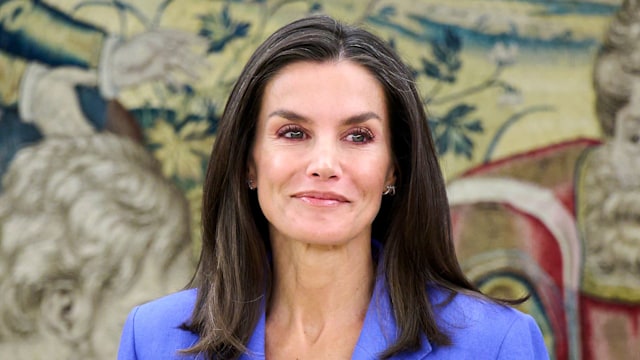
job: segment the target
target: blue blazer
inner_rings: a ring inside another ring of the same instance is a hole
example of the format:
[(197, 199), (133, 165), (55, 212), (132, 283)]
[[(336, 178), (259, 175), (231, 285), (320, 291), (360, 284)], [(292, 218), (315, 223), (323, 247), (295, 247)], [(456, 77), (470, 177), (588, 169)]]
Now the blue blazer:
[[(445, 302), (448, 293), (436, 287), (428, 287), (427, 291), (432, 302), (439, 326), (450, 335), (452, 343), (449, 347), (433, 345), (423, 336), (421, 348), (415, 352), (399, 354), (392, 359), (408, 359), (474, 359), (549, 359), (548, 354), (539, 328), (533, 318), (512, 308), (463, 294), (457, 294), (450, 303), (440, 306), (436, 305)], [(189, 320), (195, 303), (196, 289), (190, 289), (170, 295), (134, 308), (129, 315), (123, 330), (118, 356), (119, 360), (196, 359), (205, 359), (201, 356), (182, 356), (178, 351), (194, 345), (198, 339), (197, 335), (178, 327)], [(382, 280), (378, 280), (366, 315), (361, 333), (352, 356), (353, 360), (372, 360), (394, 342), (397, 328), (393, 316), (387, 291)], [(265, 359), (265, 314), (264, 311), (247, 345), (249, 352), (241, 356), (242, 360)]]

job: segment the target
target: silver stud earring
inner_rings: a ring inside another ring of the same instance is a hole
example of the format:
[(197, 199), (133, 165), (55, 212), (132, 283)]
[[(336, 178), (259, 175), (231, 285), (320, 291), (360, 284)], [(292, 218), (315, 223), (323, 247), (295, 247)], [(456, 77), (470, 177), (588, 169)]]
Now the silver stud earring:
[(383, 195), (388, 195), (392, 196), (395, 195), (396, 191), (396, 187), (393, 185), (386, 185), (385, 190), (382, 194)]
[(255, 190), (256, 188), (254, 181), (252, 179), (248, 179), (247, 182), (247, 184), (250, 190)]

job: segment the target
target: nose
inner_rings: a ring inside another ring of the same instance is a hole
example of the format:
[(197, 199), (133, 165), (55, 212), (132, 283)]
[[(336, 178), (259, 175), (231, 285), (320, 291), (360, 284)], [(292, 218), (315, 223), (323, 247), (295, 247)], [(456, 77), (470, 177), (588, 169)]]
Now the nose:
[(338, 149), (338, 145), (330, 141), (316, 141), (309, 155), (309, 160), (307, 168), (307, 175), (316, 178), (323, 180), (336, 179), (341, 177), (342, 173), (340, 162), (340, 155)]

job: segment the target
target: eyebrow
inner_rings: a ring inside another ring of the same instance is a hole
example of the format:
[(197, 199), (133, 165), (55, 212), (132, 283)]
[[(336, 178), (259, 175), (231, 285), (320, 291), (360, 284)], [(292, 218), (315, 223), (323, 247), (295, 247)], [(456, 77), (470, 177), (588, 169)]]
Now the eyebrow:
[[(288, 110), (280, 109), (272, 112), (267, 116), (269, 118), (274, 116), (278, 116), (292, 121), (305, 123), (311, 121), (306, 117), (298, 113)], [(381, 117), (377, 113), (373, 112), (363, 112), (365, 113), (358, 114), (351, 116), (344, 120), (344, 123), (347, 125), (359, 124), (364, 122), (370, 119), (374, 119), (381, 120)]]

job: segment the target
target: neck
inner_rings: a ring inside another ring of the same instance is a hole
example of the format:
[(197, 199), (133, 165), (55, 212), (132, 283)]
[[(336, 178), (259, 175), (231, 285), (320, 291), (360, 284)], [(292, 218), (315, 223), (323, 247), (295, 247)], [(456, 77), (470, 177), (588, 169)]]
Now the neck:
[(370, 300), (374, 282), (374, 266), (371, 254), (370, 240), (354, 241), (339, 245), (316, 245), (287, 240), (279, 241), (272, 241), (274, 260), (274, 280), (267, 321), (282, 331), (302, 336), (301, 341), (307, 341), (312, 343), (328, 329), (361, 326)]

